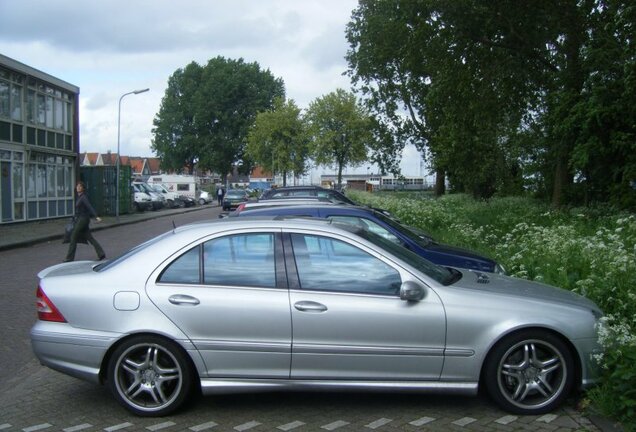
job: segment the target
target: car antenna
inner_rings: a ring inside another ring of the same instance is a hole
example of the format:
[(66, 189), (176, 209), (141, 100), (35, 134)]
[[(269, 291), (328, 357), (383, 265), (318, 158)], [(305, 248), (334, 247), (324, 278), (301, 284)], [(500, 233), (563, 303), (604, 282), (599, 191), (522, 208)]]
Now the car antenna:
[(174, 220), (172, 220), (173, 230), (176, 230), (176, 225)]

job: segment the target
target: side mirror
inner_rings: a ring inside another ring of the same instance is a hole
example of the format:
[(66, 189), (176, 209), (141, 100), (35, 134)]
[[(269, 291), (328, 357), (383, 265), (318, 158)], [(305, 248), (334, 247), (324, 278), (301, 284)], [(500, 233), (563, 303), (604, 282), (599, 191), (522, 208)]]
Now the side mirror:
[(418, 283), (411, 281), (407, 281), (401, 284), (400, 291), (400, 299), (406, 301), (419, 301), (423, 299), (426, 295), (426, 288)]

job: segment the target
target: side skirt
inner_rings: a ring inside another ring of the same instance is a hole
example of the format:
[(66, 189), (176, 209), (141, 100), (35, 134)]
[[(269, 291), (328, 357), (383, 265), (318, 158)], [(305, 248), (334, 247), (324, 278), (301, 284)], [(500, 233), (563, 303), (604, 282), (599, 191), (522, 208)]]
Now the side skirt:
[(364, 391), (432, 393), (464, 395), (476, 395), (478, 391), (478, 382), (414, 382), (392, 381), (353, 381), (335, 380), (331, 381), (325, 380), (284, 380), (230, 379), (201, 379), (201, 390), (204, 395), (284, 391)]

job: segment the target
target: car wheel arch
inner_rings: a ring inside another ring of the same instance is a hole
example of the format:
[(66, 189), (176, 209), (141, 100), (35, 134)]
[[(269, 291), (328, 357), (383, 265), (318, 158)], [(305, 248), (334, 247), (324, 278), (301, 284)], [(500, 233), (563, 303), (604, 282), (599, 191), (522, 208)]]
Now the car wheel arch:
[(568, 337), (553, 328), (537, 325), (533, 326), (517, 327), (499, 335), (487, 348), (483, 357), (480, 372), (480, 381), (482, 383), (484, 371), (488, 358), (496, 347), (506, 339), (524, 332), (544, 332), (558, 338), (567, 346), (569, 351), (573, 358), (575, 367), (575, 382), (580, 383), (582, 371), (582, 360), (579, 353)]
[(479, 385), (480, 389), (487, 389), (487, 368), (499, 360), (493, 357), (499, 348), (509, 343), (507, 342), (523, 335), (528, 338), (531, 334), (533, 338), (541, 339), (541, 337), (546, 335), (550, 338), (554, 338), (564, 345), (572, 361), (572, 386), (570, 392), (580, 388), (581, 384), (582, 370), (583, 369), (581, 356), (568, 337), (556, 330), (548, 327), (540, 326), (530, 326), (515, 328), (508, 332), (501, 334), (485, 351), (480, 370), (479, 381)]
[(138, 333), (130, 333), (119, 339), (108, 348), (100, 364), (99, 377), (99, 381), (102, 385), (107, 382), (108, 366), (113, 355), (120, 346), (132, 339), (145, 336), (159, 338), (178, 347), (184, 357), (189, 363), (190, 370), (195, 374), (197, 379), (193, 380), (196, 387), (200, 387), (200, 370), (195, 363), (187, 349), (177, 340), (174, 339), (160, 333), (150, 332), (140, 332)]

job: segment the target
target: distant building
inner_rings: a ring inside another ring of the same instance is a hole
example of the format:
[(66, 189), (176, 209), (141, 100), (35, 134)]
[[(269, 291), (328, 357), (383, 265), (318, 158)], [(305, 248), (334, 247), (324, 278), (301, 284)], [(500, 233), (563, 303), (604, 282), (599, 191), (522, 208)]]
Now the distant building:
[[(351, 174), (342, 176), (342, 186), (354, 189), (366, 190), (424, 190), (429, 189), (433, 186), (427, 183), (425, 177), (407, 176), (398, 177), (390, 176), (383, 176), (376, 174)], [(325, 187), (337, 187), (337, 174), (323, 174), (321, 177), (321, 185)]]
[(273, 174), (264, 170), (260, 167), (255, 167), (250, 174), (249, 181), (249, 187), (252, 189), (262, 190), (266, 190), (271, 188), (274, 182), (274, 178)]
[(79, 129), (78, 112), (79, 88), (55, 77), (0, 54), (0, 224), (68, 216), (74, 214), (74, 183), (78, 176), (79, 156)]

